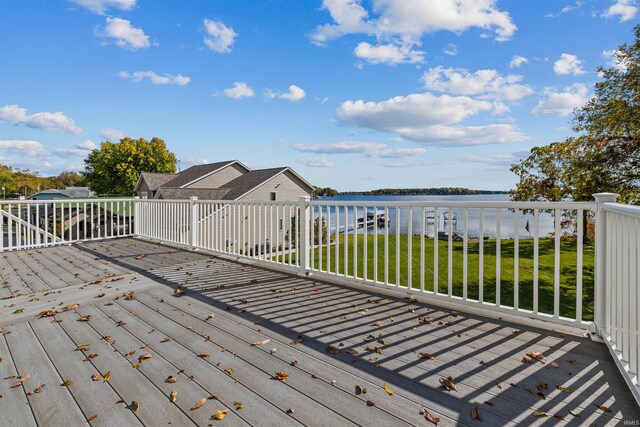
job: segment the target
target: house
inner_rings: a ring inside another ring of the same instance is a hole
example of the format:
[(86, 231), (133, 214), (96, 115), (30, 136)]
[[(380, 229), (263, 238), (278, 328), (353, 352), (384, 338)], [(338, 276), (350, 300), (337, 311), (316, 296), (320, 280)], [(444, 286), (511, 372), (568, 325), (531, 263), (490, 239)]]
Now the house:
[(202, 200), (296, 201), (302, 196), (311, 196), (314, 187), (289, 167), (253, 170), (236, 160), (193, 166), (177, 174), (141, 173), (135, 188), (136, 195), (150, 199), (187, 199), (191, 196), (195, 196)]
[[(265, 205), (261, 207), (264, 211), (262, 217), (265, 222), (273, 225), (269, 235), (286, 234), (291, 230), (297, 208), (291, 206), (304, 196), (311, 196), (314, 187), (289, 167), (282, 167), (253, 170), (236, 160), (193, 166), (177, 174), (159, 174), (141, 173), (135, 188), (136, 194), (145, 199), (186, 200), (195, 195), (200, 200), (230, 201), (285, 202), (283, 206), (267, 209)], [(201, 215), (198, 226), (203, 235), (210, 235), (213, 226), (222, 222), (250, 236), (255, 236), (258, 229), (256, 223), (248, 221), (248, 216), (242, 215), (230, 204), (217, 204), (214, 209)], [(259, 243), (242, 243), (239, 235), (225, 237), (225, 244), (228, 249), (236, 247), (240, 252), (253, 254), (269, 252), (270, 244), (269, 239), (264, 235)], [(280, 242), (278, 250), (282, 250), (290, 242)], [(177, 217), (171, 220), (180, 223), (185, 218)], [(271, 221), (272, 214), (277, 221)]]
[(90, 198), (95, 196), (95, 192), (91, 191), (88, 187), (66, 187), (64, 190), (60, 189), (50, 189), (39, 192), (34, 194), (29, 197), (29, 199), (36, 200), (46, 200), (67, 199), (86, 198)]

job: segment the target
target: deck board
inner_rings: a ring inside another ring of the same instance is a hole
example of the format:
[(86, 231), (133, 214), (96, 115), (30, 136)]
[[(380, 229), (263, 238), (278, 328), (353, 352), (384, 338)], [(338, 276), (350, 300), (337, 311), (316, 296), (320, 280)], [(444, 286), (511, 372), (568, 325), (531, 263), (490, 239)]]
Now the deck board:
[[(36, 374), (21, 387), (10, 390), (10, 379), (0, 382), (0, 418), (8, 414), (22, 425), (55, 425), (62, 420), (69, 425), (87, 425), (86, 418), (96, 413), (100, 414), (90, 425), (218, 425), (210, 418), (215, 409), (230, 409), (222, 425), (428, 425), (419, 411), (424, 407), (440, 419), (439, 425), (615, 425), (640, 418), (640, 410), (603, 344), (557, 331), (549, 331), (439, 308), (426, 302), (377, 295), (374, 288), (351, 288), (234, 262), (137, 239), (125, 238), (2, 254), (0, 258), (1, 296), (0, 325), (4, 334), (0, 346), (0, 373), (8, 377), (30, 369)], [(543, 352), (547, 364), (525, 364), (520, 360), (529, 351)], [(34, 318), (38, 311), (63, 308), (73, 303), (80, 306), (43, 319)], [(458, 390), (450, 393), (440, 386), (440, 377), (451, 375)], [(109, 383), (91, 381), (92, 372), (113, 372)], [(196, 400), (214, 395), (200, 409), (190, 411)], [(153, 353), (153, 358), (134, 368), (141, 353)], [(544, 399), (535, 394), (539, 383), (548, 383)], [(471, 408), (478, 406), (483, 421), (471, 420)], [(276, 370), (290, 375), (284, 383), (273, 378)], [(416, 354), (421, 351), (435, 355), (435, 360), (419, 359)], [(172, 390), (178, 391), (178, 401), (173, 405), (167, 397)], [(431, 325), (418, 323), (420, 314), (433, 318)], [(25, 395), (42, 382), (46, 384), (41, 393)], [(78, 343), (90, 343), (90, 351), (75, 351)], [(325, 351), (329, 344), (342, 350), (336, 356)], [(533, 411), (546, 411), (552, 417), (534, 418)], [(367, 388), (367, 394), (356, 395), (355, 384)], [(136, 413), (128, 406), (133, 399), (141, 404)], [(163, 382), (169, 374), (179, 379), (173, 384)], [(173, 290), (179, 286), (187, 292), (178, 298)], [(383, 355), (368, 350), (368, 344), (382, 349)], [(94, 360), (82, 361), (88, 353), (98, 353)], [(272, 340), (264, 345), (250, 345), (263, 338)], [(123, 299), (124, 294), (135, 290), (133, 300)], [(557, 384), (571, 389), (567, 394), (555, 388)], [(91, 315), (89, 322), (76, 321), (82, 315)], [(68, 387), (59, 386), (65, 378), (73, 381)], [(612, 412), (602, 412), (596, 405), (606, 405)], [(358, 355), (346, 355), (345, 349), (355, 349)], [(391, 396), (384, 390), (385, 383), (395, 392)], [(291, 343), (299, 335), (305, 336), (301, 343)], [(234, 402), (242, 402), (245, 408), (236, 410)], [(570, 409), (581, 415), (577, 419), (568, 413)], [(232, 377), (224, 368), (233, 368)]]

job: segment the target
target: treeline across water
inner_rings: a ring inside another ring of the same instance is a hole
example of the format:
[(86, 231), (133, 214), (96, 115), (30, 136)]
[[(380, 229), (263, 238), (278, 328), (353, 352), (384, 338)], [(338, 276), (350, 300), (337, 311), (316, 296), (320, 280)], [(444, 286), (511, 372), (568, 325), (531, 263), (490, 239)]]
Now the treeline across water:
[(340, 192), (339, 195), (469, 195), (492, 194), (509, 194), (505, 191), (483, 190), (479, 190), (457, 187), (444, 187), (440, 188), (412, 188), (390, 189), (380, 189), (365, 191)]

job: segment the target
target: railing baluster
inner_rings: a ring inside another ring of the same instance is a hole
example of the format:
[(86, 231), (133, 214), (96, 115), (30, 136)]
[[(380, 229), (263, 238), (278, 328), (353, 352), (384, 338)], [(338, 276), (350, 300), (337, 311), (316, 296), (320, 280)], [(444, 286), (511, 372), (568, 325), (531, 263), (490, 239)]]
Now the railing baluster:
[(554, 221), (555, 225), (554, 230), (555, 234), (554, 243), (554, 286), (553, 309), (553, 314), (555, 318), (559, 317), (560, 297), (560, 249), (561, 227), (561, 215), (559, 209), (554, 209)]
[(501, 304), (501, 210), (496, 208), (496, 243), (495, 247), (496, 253), (496, 287), (495, 304), (498, 308)]
[(463, 299), (467, 301), (468, 295), (468, 209), (464, 207), (463, 218)]
[(354, 219), (354, 223), (355, 227), (354, 228), (353, 251), (353, 277), (356, 278), (358, 277), (357, 273), (358, 269), (358, 236), (357, 229), (358, 231), (357, 220), (357, 213), (358, 211), (357, 206), (353, 206)]
[(384, 281), (385, 285), (389, 285), (389, 226), (390, 222), (389, 215), (389, 209), (385, 205), (385, 219), (384, 242)]
[(582, 323), (583, 299), (583, 237), (584, 239), (583, 230), (584, 224), (583, 220), (584, 212), (581, 208), (577, 212), (577, 250), (576, 283), (576, 310), (575, 319), (578, 324)]
[(343, 209), (344, 221), (344, 227), (343, 250), (343, 273), (346, 278), (348, 275), (348, 227), (348, 207), (344, 205)]
[(338, 275), (339, 273), (339, 246), (340, 241), (339, 228), (340, 219), (339, 210), (338, 206), (334, 206), (335, 214), (335, 253), (334, 258), (335, 268), (335, 274)]
[(533, 263), (533, 313), (537, 314), (539, 310), (539, 210), (534, 208), (534, 223), (533, 227), (534, 231)]
[(408, 242), (407, 249), (407, 277), (408, 277), (407, 281), (407, 285), (408, 289), (412, 289), (412, 264), (413, 260), (412, 253), (412, 209), (410, 206), (408, 209), (408, 217), (407, 222), (408, 226), (407, 235)]
[(513, 306), (515, 310), (519, 309), (519, 209), (515, 209), (514, 214), (514, 278), (514, 294), (513, 298), (514, 301)]
[(420, 217), (421, 215), (420, 224), (421, 224), (420, 229), (420, 291), (423, 292), (425, 291), (425, 231), (426, 211), (423, 206), (420, 211)]
[(400, 267), (401, 263), (400, 258), (400, 208), (396, 206), (396, 226), (395, 233), (396, 239), (395, 269), (396, 273), (395, 284), (396, 288), (400, 286)]
[(448, 296), (450, 297), (452, 296), (453, 276), (453, 251), (452, 240), (453, 236), (452, 225), (452, 218), (453, 212), (451, 207), (448, 210), (448, 263), (447, 267), (448, 275)]
[(366, 282), (367, 278), (367, 263), (368, 229), (368, 218), (367, 216), (368, 212), (368, 208), (365, 204), (363, 207), (363, 256), (362, 254), (363, 262), (363, 278)]
[(438, 261), (439, 229), (439, 216), (438, 207), (434, 207), (434, 255), (433, 257), (434, 261), (433, 270), (434, 294), (439, 294), (438, 277), (438, 265), (439, 265)]
[(484, 302), (484, 208), (480, 208), (479, 215), (479, 265), (478, 270), (479, 292), (479, 302)]
[(319, 211), (318, 220), (318, 271), (326, 271), (323, 267), (323, 236), (324, 238), (323, 231), (324, 216), (323, 210), (323, 206), (321, 205), (317, 207)]

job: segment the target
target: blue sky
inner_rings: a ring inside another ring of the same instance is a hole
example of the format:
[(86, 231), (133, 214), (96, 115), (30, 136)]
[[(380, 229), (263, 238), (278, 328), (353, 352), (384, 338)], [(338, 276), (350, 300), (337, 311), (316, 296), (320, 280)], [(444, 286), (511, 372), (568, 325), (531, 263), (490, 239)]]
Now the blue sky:
[(47, 175), (70, 169), (79, 170), (88, 151), (105, 140), (125, 136), (163, 139), (185, 166), (236, 158), (255, 168), (289, 165), (314, 184), (348, 190), (400, 187), (460, 186), (481, 189), (507, 190), (517, 182), (508, 167), (535, 145), (544, 145), (570, 135), (570, 112), (591, 96), (598, 66), (612, 64), (611, 54), (621, 43), (630, 41), (640, 6), (635, 0), (266, 0), (262, 1), (80, 0), (3, 0), (0, 4), (0, 162)]

